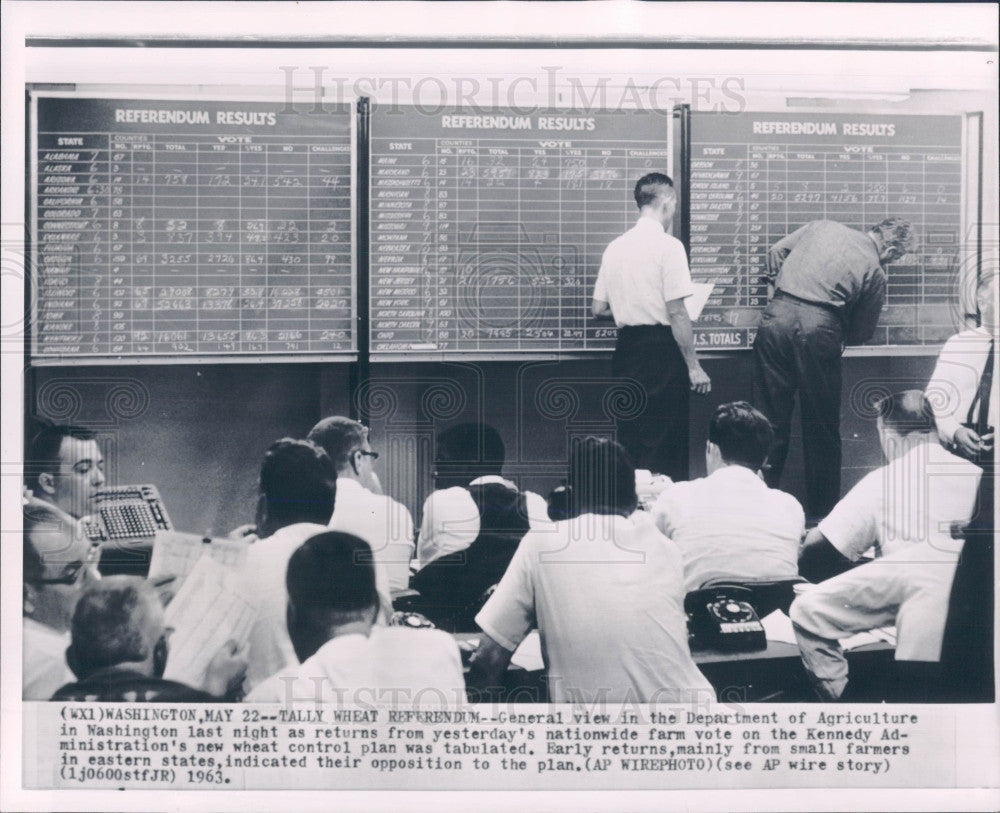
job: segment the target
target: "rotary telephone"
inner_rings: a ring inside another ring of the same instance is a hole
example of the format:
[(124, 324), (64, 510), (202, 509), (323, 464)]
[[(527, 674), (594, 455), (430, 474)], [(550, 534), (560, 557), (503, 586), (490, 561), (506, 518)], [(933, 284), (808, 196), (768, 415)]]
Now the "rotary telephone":
[(714, 588), (705, 588), (686, 594), (684, 605), (688, 618), (689, 634), (699, 646), (727, 651), (751, 651), (763, 649), (767, 647), (765, 631), (752, 604), (753, 592), (747, 588), (731, 585)]

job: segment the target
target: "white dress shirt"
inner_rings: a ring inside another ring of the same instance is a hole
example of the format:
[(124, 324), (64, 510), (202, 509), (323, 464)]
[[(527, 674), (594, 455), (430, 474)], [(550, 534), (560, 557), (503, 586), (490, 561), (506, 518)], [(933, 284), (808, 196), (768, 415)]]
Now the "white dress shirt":
[(465, 686), (458, 646), (452, 636), (438, 630), (397, 627), (372, 627), (369, 637), (358, 633), (332, 638), (303, 663), (286, 669), (266, 680), (246, 697), (246, 702), (281, 702), (300, 701), (366, 705), (389, 703), (407, 708), (424, 706), (461, 705), (465, 703)]
[(634, 227), (611, 242), (604, 253), (593, 294), (594, 299), (608, 302), (617, 326), (650, 325), (670, 325), (665, 303), (690, 296), (693, 292), (687, 257), (683, 244), (673, 236), (666, 233), (658, 221), (641, 216)]
[(374, 494), (355, 480), (343, 477), (337, 479), (335, 507), (329, 525), (329, 529), (352, 534), (368, 542), (371, 547), (376, 561), (387, 574), (389, 589), (393, 591), (406, 590), (409, 584), (410, 564), (414, 549), (414, 532), (412, 518), (407, 508), (387, 495)]
[(293, 553), (308, 539), (327, 530), (324, 526), (314, 523), (297, 523), (282, 528), (267, 538), (258, 540), (249, 547), (245, 561), (238, 578), (238, 590), (251, 604), (256, 614), (248, 639), (248, 666), (244, 686), (248, 690), (287, 665), (298, 663), (287, 629), (286, 614), (288, 595), (285, 582), (288, 563)]
[(803, 509), (796, 499), (783, 491), (769, 488), (756, 473), (741, 465), (727, 465), (718, 469), (707, 477), (671, 485), (658, 498), (651, 511), (658, 528), (677, 545), (684, 559), (685, 585), (687, 591), (697, 590), (706, 580), (722, 577), (738, 579), (782, 579), (798, 577), (798, 553), (805, 522)]
[(587, 514), (557, 523), (548, 531), (531, 531), (524, 537), (495, 593), (475, 618), (481, 629), (502, 647), (514, 651), (537, 621), (543, 658), (547, 668), (551, 702), (642, 703), (652, 702), (701, 703), (715, 698), (715, 692), (695, 664), (689, 651), (681, 556), (675, 545), (646, 520), (636, 522), (619, 516)]
[[(421, 526), (417, 549), (418, 569), (438, 558), (467, 549), (479, 535), (481, 518), (470, 492), (464, 487), (457, 486), (432, 492), (424, 502)], [(524, 491), (529, 523), (532, 530), (551, 526), (545, 501), (539, 494)], [(499, 476), (489, 475), (470, 481), (470, 486), (494, 483), (502, 484), (513, 490), (518, 490), (515, 484)]]
[[(946, 442), (953, 442), (955, 431), (967, 420), (970, 407), (976, 394), (987, 359), (991, 334), (982, 327), (961, 332), (949, 338), (942, 348), (936, 366), (925, 391), (934, 412), (939, 435)], [(998, 384), (1000, 380), (1000, 371), (994, 370), (988, 414), (989, 426), (998, 427)], [(978, 419), (978, 414), (973, 414), (973, 420)]]
[(873, 546), (877, 555), (886, 556), (918, 543), (942, 550), (954, 549), (950, 526), (956, 522), (965, 523), (971, 518), (982, 471), (977, 466), (945, 450), (936, 441), (918, 444), (888, 464), (865, 475), (818, 525), (818, 529), (837, 550), (853, 562)]

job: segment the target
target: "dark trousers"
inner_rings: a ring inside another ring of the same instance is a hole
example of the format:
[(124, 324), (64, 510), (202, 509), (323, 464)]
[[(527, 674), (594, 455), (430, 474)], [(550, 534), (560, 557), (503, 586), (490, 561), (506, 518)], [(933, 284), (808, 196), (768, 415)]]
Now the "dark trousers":
[(612, 404), (623, 406), (616, 416), (618, 439), (630, 454), (636, 467), (667, 475), (676, 481), (688, 479), (689, 395), (690, 385), (686, 364), (669, 327), (657, 325), (620, 327), (612, 362), (612, 370), (615, 377), (632, 381), (641, 388), (645, 403), (643, 408), (630, 409), (633, 398), (611, 399)]
[(965, 541), (954, 577), (942, 645), (940, 694), (935, 699), (941, 702), (971, 702), (992, 703), (994, 699), (994, 663), (995, 587), (994, 583), (995, 529), (994, 498), (996, 468), (995, 451), (982, 461), (983, 473), (977, 497), (977, 509), (965, 533)]
[(817, 519), (825, 517), (839, 500), (841, 468), (840, 409), (841, 383), (842, 325), (837, 315), (824, 307), (787, 298), (778, 293), (765, 310), (753, 347), (753, 387), (755, 403), (774, 425), (775, 439), (769, 458), (770, 467), (766, 473), (767, 485), (778, 488), (787, 456), (795, 393), (799, 394), (801, 411), (807, 500), (806, 517)]

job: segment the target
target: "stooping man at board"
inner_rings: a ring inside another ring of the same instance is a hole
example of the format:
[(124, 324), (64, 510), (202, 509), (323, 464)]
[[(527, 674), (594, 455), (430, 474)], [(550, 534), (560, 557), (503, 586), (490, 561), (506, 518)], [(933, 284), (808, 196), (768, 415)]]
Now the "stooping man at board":
[(701, 395), (710, 392), (711, 384), (696, 355), (690, 318), (683, 302), (693, 291), (684, 245), (666, 231), (674, 216), (677, 198), (671, 179), (663, 173), (649, 173), (638, 180), (633, 194), (641, 215), (634, 227), (610, 243), (604, 253), (593, 294), (592, 311), (594, 318), (613, 318), (619, 330), (612, 363), (614, 377), (636, 380), (644, 391), (645, 406), (638, 416), (618, 420), (618, 439), (630, 454), (636, 467), (667, 475), (674, 480), (687, 480), (689, 389)]
[(810, 222), (777, 242), (767, 254), (768, 283), (774, 286), (774, 295), (764, 312), (753, 346), (753, 385), (755, 405), (770, 419), (776, 432), (765, 477), (770, 488), (778, 488), (787, 454), (795, 393), (799, 393), (803, 438), (807, 518), (823, 519), (840, 498), (841, 453), (840, 426), (841, 390), (841, 357), (845, 344), (863, 344), (873, 336), (885, 299), (887, 277), (883, 267), (915, 249), (915, 237), (909, 221), (889, 217), (864, 233), (828, 219)]

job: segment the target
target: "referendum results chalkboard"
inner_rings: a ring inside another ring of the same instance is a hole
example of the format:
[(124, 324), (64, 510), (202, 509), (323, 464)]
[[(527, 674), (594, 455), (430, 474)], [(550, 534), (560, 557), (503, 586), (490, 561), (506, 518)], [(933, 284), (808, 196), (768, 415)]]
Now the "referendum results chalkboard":
[[(862, 229), (891, 214), (912, 219), (922, 239), (919, 251), (890, 266), (887, 303), (872, 345), (920, 345), (938, 342), (953, 332), (963, 222), (963, 129), (961, 116), (752, 113), (689, 113), (687, 140), (677, 139), (678, 156), (667, 146), (673, 120), (669, 111), (622, 111), (427, 109), (375, 105), (356, 136), (352, 106), (327, 106), (323, 112), (289, 112), (281, 102), (95, 98), (73, 93), (38, 92), (31, 96), (29, 191), (32, 233), (31, 358), (37, 363), (276, 358), (299, 360), (344, 356), (357, 352), (359, 316), (371, 357), (513, 356), (522, 353), (606, 351), (614, 347), (615, 327), (590, 318), (590, 300), (603, 249), (636, 221), (632, 185), (646, 171), (674, 171), (688, 204), (686, 233), (693, 278), (717, 286), (694, 330), (703, 349), (749, 348), (767, 294), (762, 277), (767, 247), (810, 219), (829, 218)], [(368, 228), (354, 239), (357, 206), (365, 205)], [(369, 178), (362, 191), (353, 182), (359, 159)]]
[(767, 295), (764, 276), (768, 246), (811, 220), (830, 219), (864, 230), (890, 215), (910, 219), (920, 236), (919, 250), (888, 266), (887, 302), (871, 345), (917, 345), (941, 342), (955, 331), (962, 224), (963, 134), (961, 116), (754, 113), (720, 114), (691, 113), (689, 166), (684, 180), (690, 203), (689, 252), (693, 280), (715, 283), (715, 290), (695, 328), (698, 346), (711, 349), (749, 348)]
[(356, 308), (353, 239), (353, 113), (349, 106), (328, 106), (323, 113), (288, 113), (280, 102), (99, 98), (39, 93), (31, 96), (30, 164), (33, 282), (31, 353), (36, 363), (276, 355), (306, 359), (355, 351)]
[(370, 166), (370, 346), (372, 355), (407, 352), (435, 356), (454, 353), (487, 354), (611, 350), (616, 334), (613, 323), (594, 321), (589, 314), (593, 287), (606, 244), (635, 224), (637, 213), (632, 195), (635, 180), (650, 171), (669, 171), (668, 131), (672, 122), (669, 111), (601, 112), (456, 109), (440, 111), (375, 106), (371, 115)]

